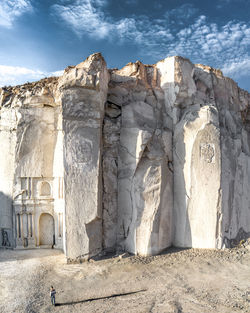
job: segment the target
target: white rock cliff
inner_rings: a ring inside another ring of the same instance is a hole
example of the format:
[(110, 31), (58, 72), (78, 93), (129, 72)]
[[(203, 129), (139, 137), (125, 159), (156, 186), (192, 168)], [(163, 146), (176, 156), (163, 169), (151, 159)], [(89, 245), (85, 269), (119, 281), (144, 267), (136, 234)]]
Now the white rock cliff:
[(224, 77), (221, 71), (191, 62), (181, 57), (169, 57), (153, 65), (145, 65), (140, 62), (130, 63), (120, 70), (114, 69), (108, 70), (101, 54), (92, 55), (79, 65), (68, 67), (60, 78), (48, 78), (37, 82), (14, 87), (3, 87), (0, 91), (0, 246), (7, 248), (33, 248), (41, 246), (54, 246), (64, 250), (68, 260), (81, 260), (100, 253), (118, 250), (143, 255), (157, 254), (171, 245), (178, 247), (217, 248), (229, 247), (250, 236), (250, 94), (240, 88), (231, 79)]

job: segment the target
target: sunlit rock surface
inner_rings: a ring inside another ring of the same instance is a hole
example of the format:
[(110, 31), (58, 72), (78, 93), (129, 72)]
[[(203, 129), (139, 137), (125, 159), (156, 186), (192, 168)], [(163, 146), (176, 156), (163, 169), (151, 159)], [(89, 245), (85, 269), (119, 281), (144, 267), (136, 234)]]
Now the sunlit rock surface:
[(108, 70), (101, 54), (96, 53), (78, 65), (68, 67), (60, 78), (47, 78), (37, 82), (14, 87), (5, 87), (0, 90), (0, 246), (7, 248), (17, 248), (56, 247), (64, 250), (69, 261), (86, 258), (107, 251), (126, 251), (136, 254), (147, 255), (156, 254), (172, 245), (179, 247), (218, 248), (228, 247), (250, 236), (250, 95), (229, 78), (224, 77), (221, 71), (205, 66), (192, 64), (189, 60), (179, 57), (167, 58), (153, 65), (145, 65), (140, 62), (126, 64), (125, 68)]
[(102, 249), (102, 144), (102, 131), (104, 112), (104, 107), (107, 95), (109, 77), (105, 62), (100, 54), (96, 54), (91, 56), (84, 62), (71, 69), (65, 71), (64, 75), (59, 79), (59, 89), (61, 93), (63, 124), (64, 142), (64, 158), (65, 208), (65, 226), (66, 246), (67, 256), (73, 259), (99, 253)]

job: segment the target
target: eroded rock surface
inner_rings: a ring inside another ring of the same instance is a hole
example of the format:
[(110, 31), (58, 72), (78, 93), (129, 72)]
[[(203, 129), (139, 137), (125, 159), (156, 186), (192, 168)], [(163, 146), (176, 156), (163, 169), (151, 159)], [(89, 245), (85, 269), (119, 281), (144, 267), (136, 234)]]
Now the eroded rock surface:
[(172, 225), (173, 191), (172, 173), (168, 166), (172, 159), (172, 148), (171, 123), (164, 119), (166, 112), (164, 102), (164, 94), (159, 85), (160, 79), (156, 67), (152, 66), (146, 66), (138, 62), (129, 64), (121, 70), (111, 72), (108, 101), (121, 107), (121, 120), (118, 159), (118, 173), (117, 177), (118, 191), (118, 220), (117, 243), (120, 249), (137, 254), (155, 254), (172, 244)]
[(94, 54), (85, 61), (77, 66), (66, 71), (59, 81), (59, 89), (61, 93), (63, 123), (64, 139), (64, 171), (65, 193), (65, 228), (67, 254), (70, 258), (74, 259), (97, 254), (102, 250), (102, 200), (101, 196), (102, 184), (102, 129), (104, 113), (104, 107), (106, 100), (109, 76), (104, 59), (98, 54)]
[(0, 245), (6, 247), (28, 248), (52, 244), (59, 248), (63, 248), (69, 260), (83, 259), (104, 251), (120, 250), (142, 255), (156, 254), (172, 245), (180, 247), (215, 248), (227, 247), (239, 240), (250, 237), (250, 95), (229, 78), (224, 77), (221, 71), (200, 64), (194, 65), (189, 60), (179, 57), (167, 58), (153, 65), (145, 65), (140, 62), (126, 64), (125, 68), (108, 70), (101, 54), (94, 54), (78, 65), (68, 67), (60, 78), (50, 78), (21, 86), (2, 88), (0, 92), (0, 139), (2, 150), (0, 158)]

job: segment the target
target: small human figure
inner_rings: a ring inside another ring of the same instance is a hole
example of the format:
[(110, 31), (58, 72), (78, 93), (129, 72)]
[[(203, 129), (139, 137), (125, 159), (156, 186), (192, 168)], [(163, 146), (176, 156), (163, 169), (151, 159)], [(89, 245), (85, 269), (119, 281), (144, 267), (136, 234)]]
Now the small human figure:
[(55, 296), (56, 292), (54, 288), (52, 287), (54, 286), (51, 286), (50, 293), (51, 301), (52, 305), (55, 305)]

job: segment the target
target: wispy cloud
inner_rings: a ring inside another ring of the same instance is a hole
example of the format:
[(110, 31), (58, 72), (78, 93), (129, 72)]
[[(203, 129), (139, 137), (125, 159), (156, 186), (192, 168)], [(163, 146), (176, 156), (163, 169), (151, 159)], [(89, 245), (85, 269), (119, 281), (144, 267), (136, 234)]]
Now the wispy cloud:
[(59, 17), (79, 36), (86, 34), (97, 39), (117, 39), (117, 36), (121, 40), (132, 39), (137, 42), (141, 42), (141, 38), (148, 43), (150, 40), (154, 44), (152, 36), (153, 34), (156, 40), (160, 37), (160, 40), (173, 39), (172, 34), (170, 34), (170, 28), (172, 29), (189, 21), (198, 10), (190, 4), (185, 4), (172, 10), (168, 10), (161, 19), (152, 20), (148, 17), (144, 15), (133, 17), (126, 17), (119, 19), (113, 19), (110, 15), (104, 14), (103, 6), (107, 4), (109, 0), (76, 0), (68, 5), (66, 0), (61, 0), (61, 4), (56, 4), (51, 7), (54, 16)]
[(7, 28), (11, 28), (15, 19), (25, 13), (33, 11), (32, 10), (32, 6), (30, 1), (28, 0), (1, 0), (0, 3), (0, 26), (6, 27)]
[(104, 14), (100, 9), (105, 5), (106, 1), (98, 0), (76, 0), (73, 5), (58, 4), (52, 5), (52, 10), (54, 14), (60, 16), (74, 31), (79, 37), (83, 32), (88, 34), (97, 38), (103, 38), (107, 37), (113, 25), (106, 21)]
[[(109, 15), (104, 13), (103, 6), (107, 0), (101, 5), (97, 5), (97, 0), (77, 0), (69, 5), (63, 4), (51, 6), (54, 14), (59, 17), (80, 36), (86, 34), (96, 39), (103, 39), (114, 40), (121, 43), (125, 41), (129, 41), (137, 45), (140, 50), (142, 55), (153, 55), (157, 58), (162, 58), (168, 55), (182, 55), (189, 58), (195, 62), (202, 62), (213, 66), (222, 68), (227, 75), (232, 75), (236, 78), (236, 72), (241, 73), (241, 68), (248, 68), (249, 61), (250, 35), (250, 23), (231, 21), (223, 25), (209, 22), (206, 16), (199, 14), (199, 10), (190, 4), (186, 4), (168, 11), (163, 14), (161, 18), (152, 20), (146, 16), (128, 17), (116, 20)], [(220, 0), (221, 3), (231, 2), (236, 0)]]
[[(111, 16), (107, 11), (109, 0), (57, 0), (57, 4), (51, 5), (51, 11), (54, 17), (70, 27), (79, 37), (84, 36), (88, 36), (95, 40), (105, 40), (114, 41), (119, 44), (131, 43), (137, 46), (142, 56), (152, 55), (156, 60), (171, 55), (181, 55), (189, 58), (194, 62), (208, 64), (222, 69), (226, 75), (236, 78), (249, 73), (250, 67), (250, 22), (230, 21), (224, 25), (220, 25), (213, 23), (196, 8), (192, 5), (187, 3), (183, 5), (163, 13), (158, 19), (152, 19), (145, 15), (129, 16), (118, 19)], [(40, 79), (44, 76), (49, 76), (54, 74), (20, 68), (11, 68), (5, 69), (0, 65), (0, 84), (4, 85), (4, 81), (10, 81), (14, 84), (21, 83), (19, 77), (23, 76), (22, 83), (25, 79), (30, 80)], [(32, 9), (29, 0), (0, 0), (0, 18), (3, 15), (1, 10), (4, 6), (10, 8), (4, 12), (9, 12), (9, 18), (0, 19), (0, 25), (10, 26), (15, 18), (17, 16)], [(12, 17), (10, 14), (12, 3), (19, 4), (14, 9)], [(237, 0), (220, 0), (220, 2), (235, 1)]]
[(102, 9), (103, 5), (107, 2), (103, 2), (99, 6), (97, 0), (76, 0), (73, 4), (69, 5), (61, 4), (56, 4), (52, 6), (52, 11), (55, 16), (59, 16), (78, 36), (86, 35), (86, 34), (95, 39), (111, 39), (123, 41), (126, 40), (134, 40), (139, 44), (142, 40), (151, 41), (151, 39), (154, 44), (152, 36), (156, 37), (160, 37), (163, 39), (171, 39), (172, 36), (168, 30), (159, 23), (153, 27), (152, 23), (149, 18), (145, 16), (141, 16), (136, 19), (133, 17), (129, 17), (115, 20), (110, 16), (105, 15)]
[(235, 61), (225, 63), (222, 69), (223, 73), (228, 76), (233, 77), (236, 79), (241, 77), (249, 75), (250, 71), (250, 56), (246, 56), (244, 57), (239, 59)]
[(46, 77), (53, 76), (59, 76), (63, 74), (63, 71), (49, 72), (45, 72), (38, 70), (29, 69), (24, 67), (18, 67), (12, 66), (0, 65), (0, 86), (24, 84), (28, 81), (33, 81), (41, 79)]
[(170, 54), (179, 54), (184, 55), (193, 59), (196, 61), (200, 60), (204, 62), (204, 61), (218, 67), (225, 67), (225, 64), (236, 63), (240, 60), (247, 60), (249, 57), (248, 53), (250, 45), (250, 23), (236, 22), (230, 22), (220, 27), (217, 24), (208, 22), (206, 16), (199, 16), (192, 25), (182, 29), (176, 34), (175, 39), (168, 47)]
[(164, 15), (164, 17), (167, 19), (163, 21), (168, 24), (177, 25), (183, 25), (187, 23), (198, 11), (199, 10), (192, 5), (192, 4), (187, 3), (178, 7), (167, 11)]

